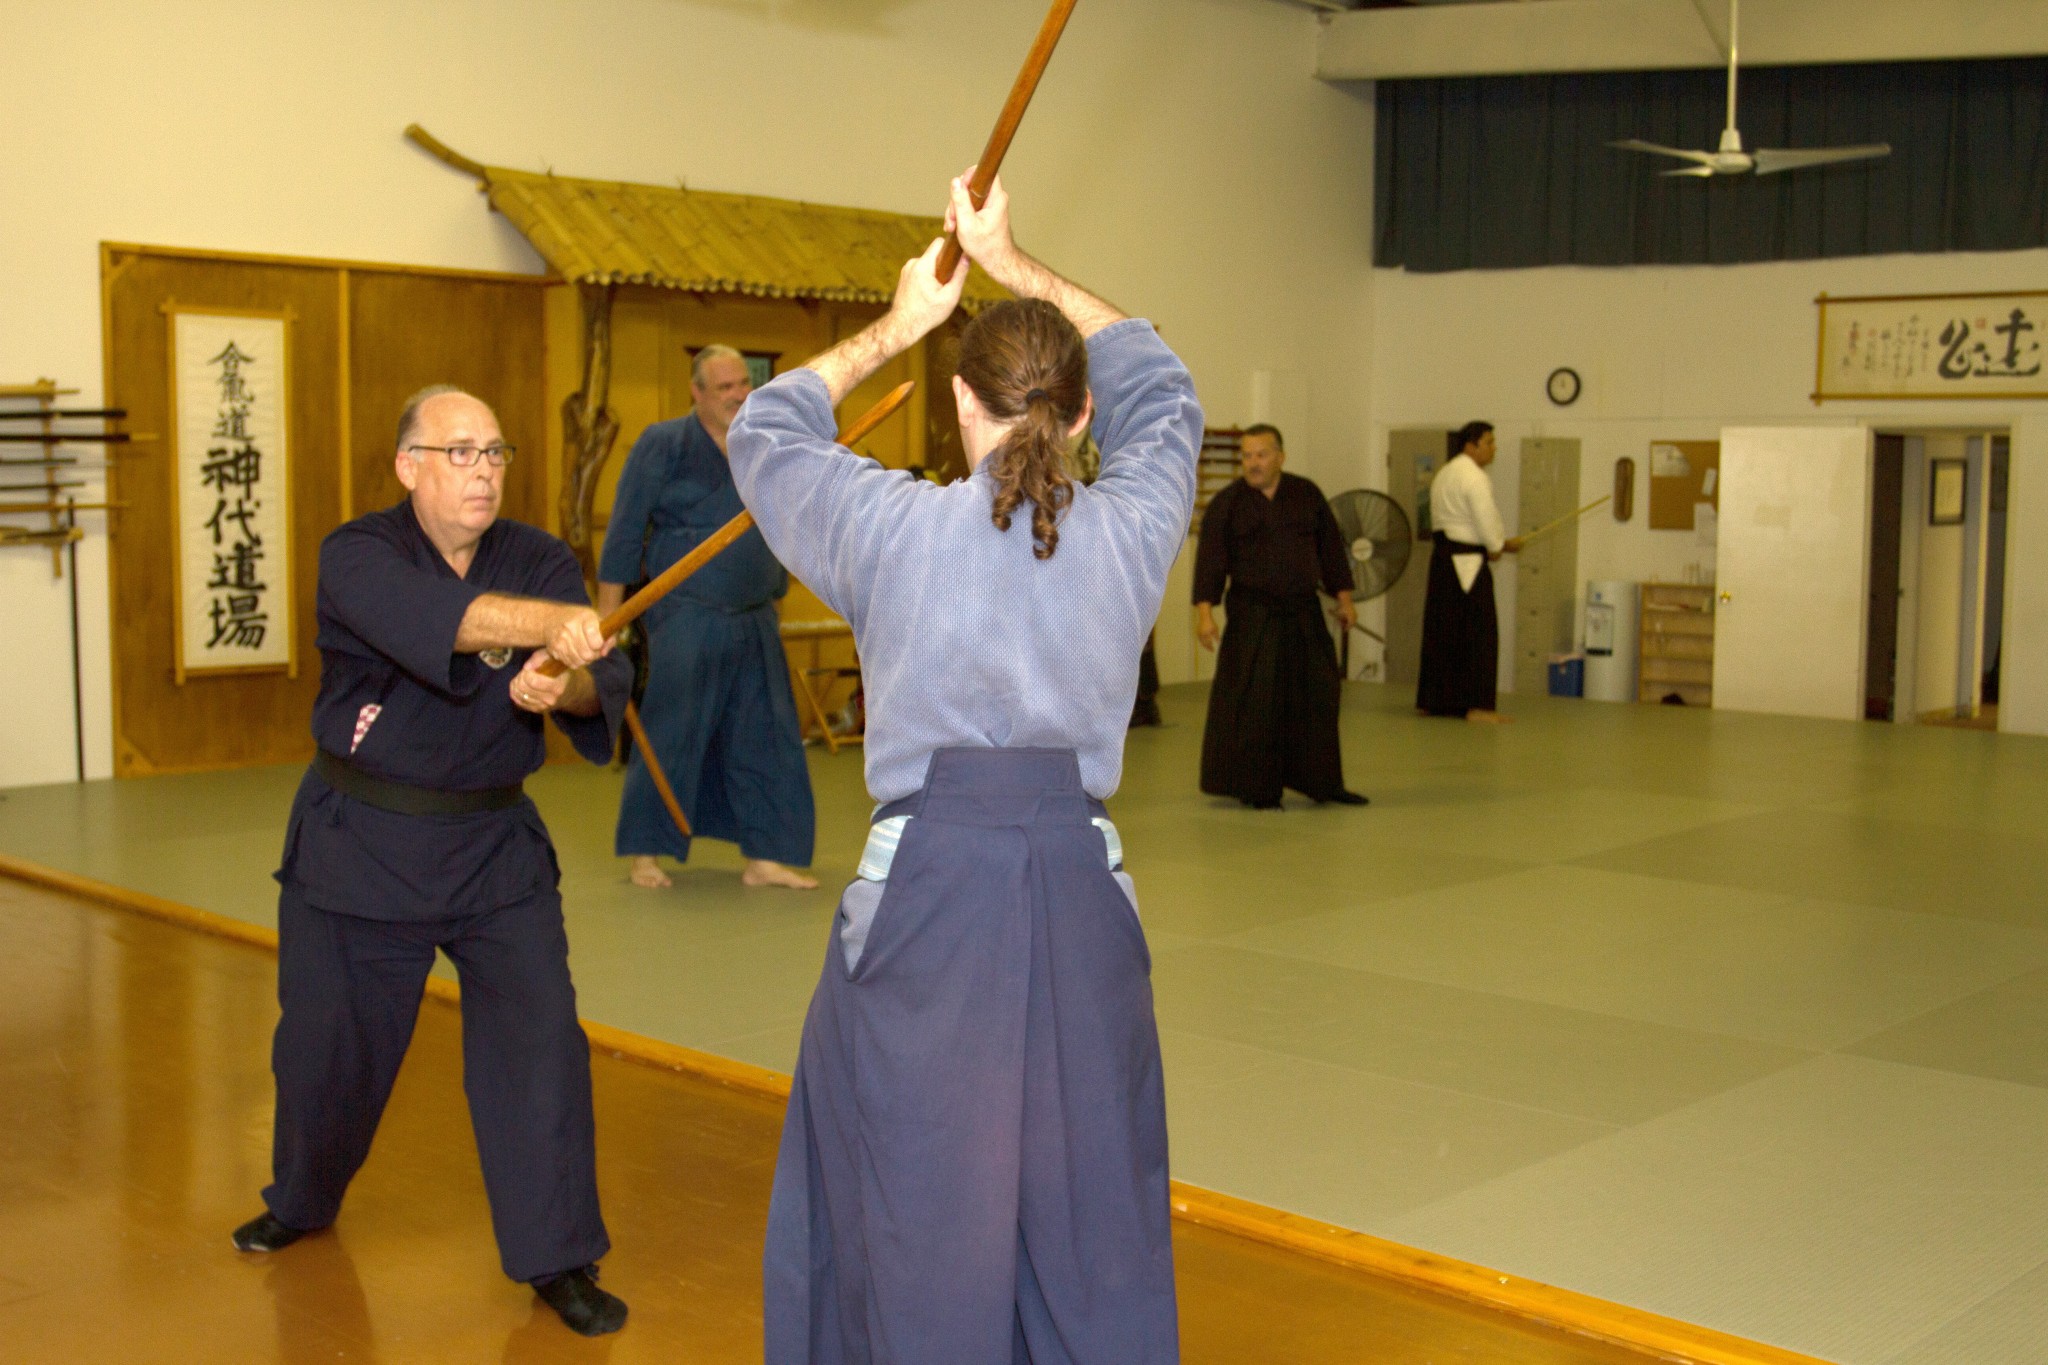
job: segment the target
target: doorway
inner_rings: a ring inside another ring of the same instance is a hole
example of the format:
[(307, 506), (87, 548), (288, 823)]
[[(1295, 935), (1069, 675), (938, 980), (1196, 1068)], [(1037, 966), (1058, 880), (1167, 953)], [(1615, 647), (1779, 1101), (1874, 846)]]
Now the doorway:
[(2009, 435), (2006, 431), (1880, 431), (1873, 442), (1865, 714), (1866, 720), (1995, 729), (2003, 630)]

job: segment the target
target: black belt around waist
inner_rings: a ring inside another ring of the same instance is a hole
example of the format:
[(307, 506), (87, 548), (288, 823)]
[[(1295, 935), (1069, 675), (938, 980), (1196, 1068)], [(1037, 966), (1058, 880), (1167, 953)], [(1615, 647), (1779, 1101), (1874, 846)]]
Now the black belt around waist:
[(1312, 588), (1304, 592), (1280, 594), (1240, 586), (1233, 584), (1227, 592), (1224, 604), (1227, 611), (1234, 604), (1244, 604), (1262, 607), (1270, 611), (1313, 611), (1320, 614), (1320, 599), (1316, 590)]
[(510, 808), (524, 799), (523, 784), (467, 791), (432, 789), (380, 778), (322, 749), (317, 752), (312, 767), (333, 789), (381, 810), (406, 815), (463, 815)]
[(1453, 539), (1441, 530), (1436, 530), (1433, 536), (1435, 542), (1443, 546), (1452, 554), (1472, 553), (1477, 554), (1491, 554), (1484, 545), (1474, 544)]

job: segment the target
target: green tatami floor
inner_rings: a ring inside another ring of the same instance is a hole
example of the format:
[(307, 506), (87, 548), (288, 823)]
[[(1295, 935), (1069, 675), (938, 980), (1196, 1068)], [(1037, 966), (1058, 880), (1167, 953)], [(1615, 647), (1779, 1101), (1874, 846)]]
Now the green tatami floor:
[[(1153, 946), (1176, 1175), (1187, 1181), (1521, 1275), (1854, 1365), (2048, 1360), (2048, 740), (1978, 733), (1510, 697), (1517, 725), (1495, 728), (1417, 718), (1393, 689), (1353, 684), (1345, 702), (1346, 773), (1372, 806), (1253, 813), (1195, 790), (1204, 689), (1168, 689), (1167, 728), (1133, 734), (1116, 815)], [(858, 752), (813, 753), (823, 891), (742, 890), (736, 850), (708, 844), (670, 892), (633, 889), (609, 851), (619, 776), (586, 767), (553, 766), (531, 783), (558, 843), (582, 1010), (587, 1018), (788, 1071), (838, 891), (855, 863), (867, 820)], [(0, 792), (0, 851), (263, 924), (274, 923), (274, 863), (297, 770), (262, 770)]]

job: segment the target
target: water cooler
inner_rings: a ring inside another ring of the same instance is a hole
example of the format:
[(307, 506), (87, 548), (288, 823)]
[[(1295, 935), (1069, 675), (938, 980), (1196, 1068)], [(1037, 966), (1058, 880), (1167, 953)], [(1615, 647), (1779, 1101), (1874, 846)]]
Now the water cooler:
[(1585, 618), (1585, 649), (1584, 696), (1588, 699), (1627, 702), (1636, 701), (1638, 664), (1639, 608), (1638, 584), (1632, 581), (1598, 580), (1588, 582)]

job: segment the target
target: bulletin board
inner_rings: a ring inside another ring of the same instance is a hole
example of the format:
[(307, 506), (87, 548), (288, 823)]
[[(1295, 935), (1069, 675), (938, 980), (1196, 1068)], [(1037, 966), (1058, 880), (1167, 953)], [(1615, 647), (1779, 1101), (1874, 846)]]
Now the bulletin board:
[(1720, 442), (1716, 441), (1658, 441), (1649, 446), (1649, 528), (1653, 530), (1695, 530), (1700, 503), (1718, 510)]

